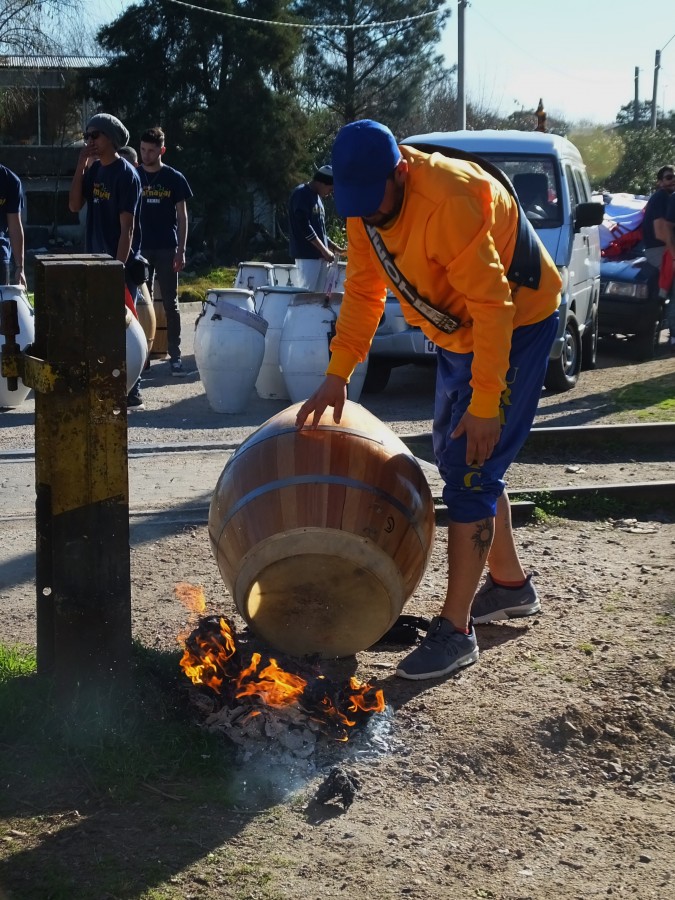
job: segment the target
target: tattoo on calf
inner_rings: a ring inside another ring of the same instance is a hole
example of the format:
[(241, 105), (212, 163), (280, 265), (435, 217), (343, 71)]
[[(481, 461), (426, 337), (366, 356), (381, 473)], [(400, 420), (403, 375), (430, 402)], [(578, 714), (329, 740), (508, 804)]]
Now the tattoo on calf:
[(473, 542), (479, 554), (479, 558), (483, 558), (489, 551), (493, 537), (493, 521), (488, 519), (478, 523), (476, 531), (472, 537)]

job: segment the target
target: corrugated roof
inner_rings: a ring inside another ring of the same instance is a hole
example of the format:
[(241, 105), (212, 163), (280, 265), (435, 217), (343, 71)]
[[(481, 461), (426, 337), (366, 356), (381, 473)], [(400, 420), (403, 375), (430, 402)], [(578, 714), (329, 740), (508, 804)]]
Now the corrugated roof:
[(21, 56), (17, 55), (0, 55), (0, 68), (33, 69), (83, 69), (99, 67), (107, 63), (106, 57), (82, 56), (48, 55)]

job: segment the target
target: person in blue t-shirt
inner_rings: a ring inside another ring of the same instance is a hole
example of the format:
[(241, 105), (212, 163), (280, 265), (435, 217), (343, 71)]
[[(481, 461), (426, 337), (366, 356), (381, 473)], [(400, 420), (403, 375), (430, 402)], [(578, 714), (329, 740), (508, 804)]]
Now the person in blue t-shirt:
[(666, 246), (673, 247), (672, 231), (666, 219), (669, 199), (675, 190), (675, 167), (670, 164), (661, 167), (657, 174), (657, 189), (650, 197), (646, 205), (642, 225), (642, 232), (646, 258), (650, 264), (659, 269)]
[[(85, 249), (90, 253), (107, 254), (125, 264), (125, 280), (133, 299), (142, 280), (143, 262), (139, 259), (141, 238), (139, 218), (141, 193), (141, 183), (135, 168), (118, 154), (118, 150), (128, 143), (129, 133), (121, 121), (112, 115), (100, 113), (92, 117), (87, 124), (84, 135), (84, 145), (80, 154), (69, 192), (69, 206), (72, 212), (79, 212), (87, 202), (87, 213), (85, 231)], [(140, 393), (140, 378), (127, 396), (127, 409), (144, 409)]]
[(152, 293), (155, 277), (159, 283), (167, 324), (167, 346), (170, 359), (170, 371), (173, 376), (184, 375), (181, 356), (181, 322), (177, 296), (178, 274), (185, 266), (185, 255), (188, 230), (187, 206), (186, 201), (193, 196), (190, 186), (181, 172), (163, 163), (162, 158), (166, 151), (164, 131), (159, 127), (148, 128), (140, 137), (141, 165), (138, 170), (142, 185), (141, 222), (142, 230), (142, 252), (150, 267), (149, 283)]
[[(0, 165), (0, 284), (19, 284), (26, 288), (26, 280), (24, 270), (24, 235), (21, 217), (21, 213), (23, 206), (23, 192), (20, 180), (10, 169)], [(14, 261), (14, 277), (11, 281), (12, 270), (11, 265), (12, 256)]]
[(292, 192), (289, 202), (289, 252), (291, 257), (295, 259), (303, 286), (313, 291), (322, 291), (325, 287), (328, 265), (335, 261), (335, 254), (344, 252), (344, 248), (336, 244), (327, 236), (325, 222), (325, 212), (323, 201), (333, 190), (333, 175), (331, 166), (325, 165), (315, 170), (311, 181), (297, 186)]

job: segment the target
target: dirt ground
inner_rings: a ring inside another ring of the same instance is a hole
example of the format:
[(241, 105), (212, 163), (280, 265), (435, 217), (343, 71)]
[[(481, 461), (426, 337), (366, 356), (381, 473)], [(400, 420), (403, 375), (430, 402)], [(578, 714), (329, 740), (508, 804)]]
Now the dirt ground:
[[(52, 854), (79, 884), (71, 898), (142, 898), (146, 900), (325, 900), (329, 898), (550, 900), (583, 900), (605, 896), (663, 900), (675, 895), (675, 524), (672, 511), (655, 508), (647, 513), (541, 519), (515, 529), (525, 566), (535, 574), (543, 608), (540, 617), (477, 627), (481, 659), (460, 674), (429, 682), (406, 682), (393, 676), (395, 664), (408, 648), (387, 646), (359, 653), (355, 660), (325, 663), (326, 675), (338, 677), (347, 669), (363, 681), (376, 679), (384, 691), (388, 711), (370, 721), (372, 731), (318, 755), (312, 771), (299, 772), (276, 762), (273, 750), (261, 767), (243, 763), (235, 774), (242, 791), (234, 809), (213, 801), (198, 810), (186, 809), (178, 785), (165, 785), (132, 810), (105, 799), (81, 808), (65, 800), (62, 809), (40, 810), (40, 828), (18, 815), (0, 823), (0, 857), (15, 861), (14, 872)], [(203, 585), (209, 613), (225, 614), (242, 625), (215, 567), (203, 521), (140, 514), (132, 523), (133, 634), (148, 646), (167, 649), (192, 621), (173, 591), (178, 581)], [(160, 375), (165, 364), (154, 364), (143, 391), (149, 409), (130, 420), (130, 440), (133, 444), (242, 440), (262, 419), (256, 407), (233, 422), (212, 424), (196, 377), (173, 381)], [(638, 366), (618, 349), (569, 394), (543, 398), (537, 424), (571, 425), (641, 420), (640, 408), (627, 409), (616, 400), (628, 385), (675, 385), (675, 360), (664, 357)], [(400, 434), (429, 431), (431, 377), (397, 371), (387, 392), (364, 402)], [(3, 617), (0, 640), (35, 642), (30, 579), (0, 586)], [(431, 617), (439, 610), (445, 588), (445, 528), (439, 526), (431, 564), (404, 611)], [(352, 806), (315, 803), (316, 792), (335, 761), (359, 779)], [(0, 446), (5, 451), (31, 447), (30, 406), (4, 415)], [(116, 867), (136, 872), (136, 884), (116, 891), (102, 888), (102, 874)], [(1, 513), (7, 531), (25, 527), (4, 503)], [(640, 477), (673, 478), (660, 463)], [(547, 474), (562, 483), (571, 476), (560, 463)], [(8, 898), (51, 896), (22, 892), (16, 877)], [(185, 430), (190, 415), (200, 426)]]

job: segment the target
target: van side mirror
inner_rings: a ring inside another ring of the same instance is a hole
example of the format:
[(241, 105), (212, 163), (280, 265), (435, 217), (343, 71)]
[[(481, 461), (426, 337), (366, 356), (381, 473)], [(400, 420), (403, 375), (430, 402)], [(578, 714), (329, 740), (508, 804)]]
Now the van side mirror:
[(602, 223), (604, 215), (604, 204), (593, 202), (584, 202), (577, 205), (575, 211), (574, 229), (576, 233), (582, 228), (600, 225)]

